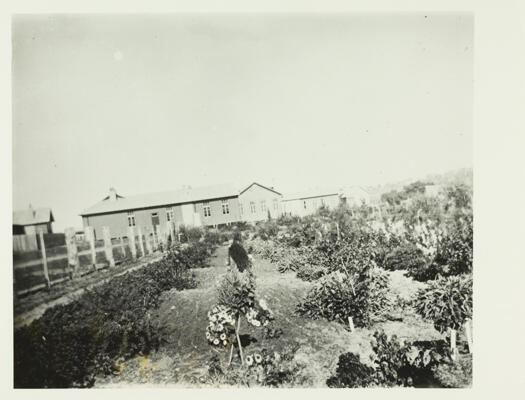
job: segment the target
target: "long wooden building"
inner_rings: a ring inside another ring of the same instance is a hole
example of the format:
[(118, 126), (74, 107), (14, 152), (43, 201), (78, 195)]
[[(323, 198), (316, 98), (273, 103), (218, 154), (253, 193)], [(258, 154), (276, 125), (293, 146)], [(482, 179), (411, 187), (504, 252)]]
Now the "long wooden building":
[(273, 189), (254, 182), (247, 187), (241, 190), (237, 190), (231, 185), (220, 185), (192, 188), (186, 188), (173, 191), (140, 195), (125, 197), (118, 194), (115, 189), (111, 188), (108, 195), (99, 202), (85, 210), (81, 214), (83, 221), (84, 228), (90, 227), (94, 229), (96, 238), (102, 238), (102, 227), (108, 226), (112, 237), (126, 236), (130, 226), (140, 227), (144, 234), (163, 231), (170, 221), (176, 226), (215, 226), (244, 221), (252, 223), (266, 219), (270, 215), (273, 219), (281, 214), (281, 194)]

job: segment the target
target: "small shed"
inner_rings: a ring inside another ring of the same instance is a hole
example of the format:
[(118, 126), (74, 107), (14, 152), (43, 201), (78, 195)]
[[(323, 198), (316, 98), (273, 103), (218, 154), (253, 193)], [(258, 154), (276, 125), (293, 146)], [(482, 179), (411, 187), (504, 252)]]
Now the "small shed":
[(30, 204), (27, 209), (13, 211), (13, 235), (29, 234), (48, 233), (52, 233), (52, 223), (55, 221), (52, 213), (51, 208), (33, 208)]

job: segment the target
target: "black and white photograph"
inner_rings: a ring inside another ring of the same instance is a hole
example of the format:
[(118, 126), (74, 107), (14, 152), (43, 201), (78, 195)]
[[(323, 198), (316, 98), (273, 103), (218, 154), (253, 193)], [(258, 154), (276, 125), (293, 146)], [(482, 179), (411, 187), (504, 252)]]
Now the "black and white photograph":
[(476, 320), (473, 315), (474, 257), (474, 86), (475, 20), (473, 12), (384, 12), (366, 13), (20, 13), (11, 15), (13, 382), (13, 389), (84, 388), (325, 388), (472, 388)]

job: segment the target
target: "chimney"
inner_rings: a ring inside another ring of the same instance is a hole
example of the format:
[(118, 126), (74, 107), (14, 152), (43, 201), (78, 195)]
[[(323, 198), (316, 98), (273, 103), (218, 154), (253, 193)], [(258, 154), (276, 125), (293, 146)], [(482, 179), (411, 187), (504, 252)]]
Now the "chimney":
[(109, 200), (112, 201), (116, 201), (117, 199), (117, 194), (115, 188), (111, 187), (109, 190)]

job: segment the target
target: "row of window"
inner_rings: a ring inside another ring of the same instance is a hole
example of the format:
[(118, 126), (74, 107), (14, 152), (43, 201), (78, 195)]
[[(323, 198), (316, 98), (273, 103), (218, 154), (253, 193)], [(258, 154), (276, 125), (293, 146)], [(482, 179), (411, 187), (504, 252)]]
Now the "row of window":
[[(203, 203), (203, 212), (205, 217), (211, 217), (211, 210), (210, 206), (208, 202)], [(222, 213), (225, 215), (230, 214), (229, 205), (227, 200), (222, 200)], [(128, 220), (128, 226), (135, 226), (135, 219), (134, 212), (130, 211), (127, 216)], [(174, 213), (173, 208), (169, 207), (170, 208), (166, 208), (166, 214), (168, 222), (174, 220)], [(152, 217), (158, 218), (158, 213), (153, 213)], [(194, 204), (194, 212), (197, 212), (196, 204)]]
[[(315, 210), (318, 206), (317, 199), (314, 199), (312, 202), (314, 208)], [(325, 200), (326, 199), (321, 198), (320, 200), (321, 206), (325, 206), (326, 205)], [(304, 209), (307, 209), (307, 201), (303, 199)]]
[[(261, 212), (265, 212), (268, 210), (265, 199), (259, 202), (261, 203), (260, 204)], [(255, 214), (257, 210), (255, 201), (252, 201), (249, 203), (250, 207), (250, 212)], [(276, 212), (278, 209), (278, 200), (274, 198), (273, 203), (273, 208)], [(244, 212), (244, 208), (242, 203), (239, 203), (240, 213), (243, 214)]]
[[(223, 200), (221, 206), (223, 216), (230, 214), (229, 205), (228, 200)], [(203, 202), (203, 211), (204, 217), (211, 217), (211, 208), (208, 202)], [(166, 209), (167, 221), (174, 221), (174, 209), (170, 207)], [(134, 212), (130, 211), (127, 216), (128, 220), (128, 226), (135, 226), (135, 219)], [(263, 213), (267, 211), (266, 201), (262, 200), (260, 203), (260, 208)], [(252, 201), (250, 204), (250, 209), (251, 213), (256, 213), (256, 203)], [(278, 209), (278, 203), (277, 199), (273, 199), (273, 208), (276, 212)], [(239, 204), (240, 213), (243, 214), (244, 212), (242, 203)], [(194, 212), (196, 212), (198, 207), (194, 203)], [(153, 214), (154, 215), (157, 219), (158, 217), (157, 213)], [(306, 209), (306, 202), (305, 207)]]

